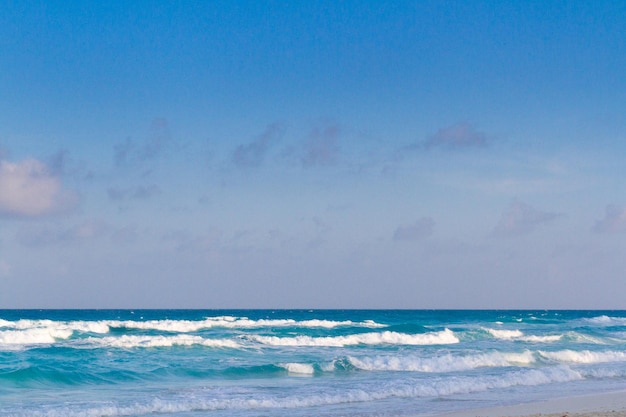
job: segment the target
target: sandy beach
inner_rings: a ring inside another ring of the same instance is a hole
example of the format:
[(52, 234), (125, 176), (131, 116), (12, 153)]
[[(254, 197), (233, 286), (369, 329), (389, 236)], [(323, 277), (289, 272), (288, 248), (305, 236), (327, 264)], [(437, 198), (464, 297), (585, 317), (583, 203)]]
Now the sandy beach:
[(510, 406), (468, 410), (445, 414), (439, 417), (626, 417), (626, 391), (598, 394), (554, 399), (546, 401)]

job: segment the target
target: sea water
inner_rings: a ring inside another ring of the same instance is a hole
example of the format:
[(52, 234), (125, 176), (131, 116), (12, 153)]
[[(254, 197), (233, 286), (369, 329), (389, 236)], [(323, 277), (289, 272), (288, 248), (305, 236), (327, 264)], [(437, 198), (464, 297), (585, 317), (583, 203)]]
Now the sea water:
[(0, 310), (0, 415), (17, 417), (174, 416), (393, 416), (435, 415), (457, 410), (521, 403), (559, 397), (626, 389), (626, 311), (540, 311), (248, 310), (221, 311), (209, 310)]

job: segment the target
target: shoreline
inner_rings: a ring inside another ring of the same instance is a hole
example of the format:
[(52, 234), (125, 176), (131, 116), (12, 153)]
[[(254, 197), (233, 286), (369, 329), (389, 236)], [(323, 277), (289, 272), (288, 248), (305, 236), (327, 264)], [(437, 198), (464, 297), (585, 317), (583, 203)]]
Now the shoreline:
[(626, 417), (626, 389), (621, 391), (570, 397), (561, 397), (544, 401), (513, 405), (457, 411), (439, 415), (435, 417)]

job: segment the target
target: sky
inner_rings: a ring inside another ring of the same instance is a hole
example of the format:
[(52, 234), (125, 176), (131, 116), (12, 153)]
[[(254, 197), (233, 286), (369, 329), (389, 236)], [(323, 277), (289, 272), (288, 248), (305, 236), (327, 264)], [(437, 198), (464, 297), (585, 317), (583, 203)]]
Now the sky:
[(0, 308), (569, 308), (626, 309), (626, 3), (622, 1), (185, 1), (85, 2), (0, 0)]

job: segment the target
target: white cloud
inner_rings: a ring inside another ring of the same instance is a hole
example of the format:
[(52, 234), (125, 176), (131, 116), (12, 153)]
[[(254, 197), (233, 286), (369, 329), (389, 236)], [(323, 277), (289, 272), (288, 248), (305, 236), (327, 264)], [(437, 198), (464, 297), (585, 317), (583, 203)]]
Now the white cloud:
[(20, 244), (30, 247), (38, 247), (61, 243), (71, 243), (79, 241), (83, 242), (88, 240), (97, 238), (106, 234), (110, 228), (106, 223), (98, 220), (90, 220), (68, 228), (64, 227), (52, 227), (45, 225), (29, 225), (19, 230), (16, 235), (16, 239)]
[(514, 200), (503, 214), (499, 222), (493, 231), (493, 235), (503, 237), (515, 236), (529, 233), (536, 229), (539, 225), (550, 222), (562, 216), (562, 214), (550, 212), (544, 212), (536, 209), (520, 201)]
[(77, 198), (75, 194), (63, 189), (59, 176), (52, 173), (45, 164), (35, 159), (30, 158), (19, 162), (13, 163), (6, 161), (0, 161), (0, 214), (24, 217), (36, 217), (67, 210), (75, 205)]
[(257, 167), (262, 163), (269, 149), (284, 133), (284, 126), (279, 123), (270, 124), (261, 135), (253, 141), (248, 144), (238, 146), (233, 153), (232, 158), (233, 163), (240, 167)]
[(617, 205), (607, 205), (605, 212), (605, 217), (602, 219), (597, 221), (594, 227), (594, 231), (602, 233), (611, 233), (626, 232), (626, 208), (615, 206)]
[(421, 239), (432, 235), (435, 223), (433, 219), (429, 217), (423, 217), (412, 224), (399, 226), (395, 231), (393, 235), (393, 241), (412, 241)]

